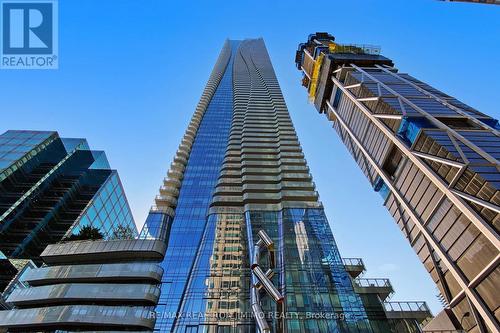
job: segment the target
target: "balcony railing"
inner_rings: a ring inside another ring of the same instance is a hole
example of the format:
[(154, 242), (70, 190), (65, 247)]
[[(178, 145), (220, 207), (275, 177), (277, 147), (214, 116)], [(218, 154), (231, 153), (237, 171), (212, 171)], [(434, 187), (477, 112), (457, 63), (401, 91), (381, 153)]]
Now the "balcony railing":
[(328, 49), (330, 53), (342, 53), (363, 54), (376, 55), (380, 55), (381, 51), (381, 47), (379, 46), (372, 45), (352, 44), (333, 44), (336, 46), (332, 46)]
[(385, 311), (394, 311), (403, 312), (403, 311), (407, 312), (412, 311), (410, 312), (421, 311), (430, 312), (430, 311), (426, 303), (427, 302), (386, 302), (382, 303), (384, 304)]
[(343, 258), (343, 263), (344, 265), (355, 266), (364, 266), (363, 260), (360, 258)]
[(392, 287), (392, 286), (389, 279), (379, 278), (360, 278), (353, 280), (356, 285), (360, 287)]

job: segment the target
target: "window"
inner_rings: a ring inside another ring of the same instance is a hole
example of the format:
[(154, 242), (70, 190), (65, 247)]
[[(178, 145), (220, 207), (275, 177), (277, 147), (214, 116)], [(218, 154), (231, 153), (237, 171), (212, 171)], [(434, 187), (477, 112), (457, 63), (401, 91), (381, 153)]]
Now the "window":
[(188, 325), (190, 326), (186, 326), (185, 331), (185, 333), (197, 333), (198, 331), (198, 326)]
[(385, 172), (393, 179), (400, 164), (401, 164), (402, 158), (402, 154), (400, 150), (395, 146), (393, 146), (388, 155), (382, 167)]
[(342, 96), (342, 92), (340, 88), (336, 87), (335, 90), (335, 94), (332, 105), (333, 107), (333, 108), (337, 109), (340, 102), (341, 96)]
[(442, 118), (437, 118), (439, 121), (443, 123), (449, 127), (453, 129), (478, 129), (479, 127), (480, 126), (476, 125), (466, 118), (450, 118), (440, 117)]

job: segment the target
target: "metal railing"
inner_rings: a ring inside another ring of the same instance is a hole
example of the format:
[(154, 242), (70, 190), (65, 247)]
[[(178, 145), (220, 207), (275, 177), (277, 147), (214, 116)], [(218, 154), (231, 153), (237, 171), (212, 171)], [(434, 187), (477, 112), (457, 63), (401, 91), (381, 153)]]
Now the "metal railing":
[(421, 301), (409, 302), (402, 302), (394, 301), (392, 302), (385, 302), (383, 303), (385, 311), (409, 312), (422, 311), (426, 312), (430, 312), (430, 310), (426, 302)]
[(355, 266), (363, 266), (364, 268), (364, 263), (362, 259), (360, 258), (342, 258), (343, 262), (344, 265)]
[(379, 46), (372, 45), (356, 44), (335, 44), (335, 46), (329, 48), (330, 53), (346, 53), (361, 54), (380, 55), (381, 51), (381, 47)]
[(392, 287), (392, 286), (389, 279), (381, 278), (358, 278), (353, 280), (356, 285), (360, 287)]

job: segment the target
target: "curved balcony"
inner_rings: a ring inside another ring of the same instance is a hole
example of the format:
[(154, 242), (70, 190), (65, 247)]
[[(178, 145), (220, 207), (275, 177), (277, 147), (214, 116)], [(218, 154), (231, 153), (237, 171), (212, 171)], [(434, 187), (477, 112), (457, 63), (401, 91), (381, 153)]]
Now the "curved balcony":
[(163, 195), (170, 195), (175, 197), (179, 195), (179, 191), (177, 187), (171, 186), (166, 186), (164, 185), (160, 187), (160, 193)]
[(189, 151), (182, 149), (182, 150), (179, 148), (176, 153), (176, 156), (181, 156), (185, 158), (186, 160), (186, 162), (189, 157)]
[(291, 145), (289, 146), (285, 145), (281, 145), (280, 147), (280, 151), (285, 153), (288, 152), (301, 152), (302, 150), (301, 146), (297, 144), (298, 145)]
[(247, 193), (256, 192), (260, 193), (265, 192), (278, 192), (282, 190), (282, 184), (278, 183), (279, 184), (244, 184), (243, 187), (243, 192)]
[(290, 201), (314, 201), (318, 200), (319, 196), (318, 192), (316, 191), (306, 191), (286, 190), (281, 191), (283, 200)]
[(155, 202), (157, 206), (168, 205), (166, 206), (172, 207), (176, 207), (177, 203), (177, 198), (174, 197), (169, 195), (164, 196), (162, 195), (157, 195), (155, 198)]
[(242, 170), (241, 174), (244, 175), (278, 175), (282, 172), (280, 167), (276, 168), (254, 167), (243, 167)]
[(280, 160), (263, 161), (259, 160), (244, 160), (246, 161), (242, 161), (241, 166), (244, 167), (264, 167), (262, 166), (271, 167), (278, 167), (281, 165)]
[(242, 176), (240, 170), (222, 170), (220, 173), (219, 177), (228, 177), (233, 178)]
[(218, 206), (227, 206), (225, 205), (234, 206), (241, 206), (242, 204), (242, 199), (241, 195), (217, 195), (213, 197), (211, 205)]
[(302, 165), (302, 166), (306, 164), (306, 162), (304, 159), (300, 158), (284, 158), (284, 157), (280, 159), (282, 165)]
[(171, 163), (170, 168), (170, 169), (175, 170), (181, 172), (183, 172), (185, 170), (185, 166), (183, 164), (179, 163), (178, 163), (174, 161), (174, 162)]
[(242, 187), (240, 186), (217, 186), (214, 193), (216, 195), (241, 195), (242, 191)]
[(308, 181), (303, 182), (297, 181), (282, 181), (281, 184), (282, 188), (288, 190), (306, 190), (312, 191), (316, 188), (314, 182)]
[(245, 204), (250, 203), (256, 203), (269, 204), (278, 203), (282, 201), (282, 198), (281, 193), (244, 193), (243, 199)]
[(281, 152), (280, 157), (283, 158), (297, 158), (304, 159), (304, 154), (301, 152), (291, 152), (287, 151), (285, 152)]
[(241, 141), (241, 139), (235, 139), (230, 137), (228, 141), (227, 140), (227, 145), (240, 145)]
[[(308, 167), (304, 165), (283, 165), (282, 167), (281, 165), (281, 170), (285, 171), (298, 172), (303, 172), (307, 173), (310, 171), (309, 167)], [(305, 165), (305, 162), (304, 163)]]
[(77, 329), (100, 330), (106, 329), (110, 330), (115, 329), (120, 329), (153, 330), (155, 322), (155, 317), (152, 308), (136, 306), (132, 307), (120, 306), (75, 305), (68, 306), (57, 306), (27, 309), (17, 309), (9, 311), (0, 311), (0, 328), (3, 328), (20, 331), (24, 329), (34, 329), (38, 330), (47, 329), (51, 330), (73, 328)]
[(243, 183), (242, 182), (241, 178), (234, 178), (226, 177), (222, 177), (218, 179), (216, 187), (217, 186), (239, 186)]
[(114, 304), (122, 304), (149, 305), (153, 306), (157, 303), (160, 293), (160, 289), (157, 285), (143, 284), (77, 283), (48, 285), (25, 288), (18, 288), (14, 290), (6, 301), (17, 307), (21, 307), (41, 305), (55, 305), (81, 303), (90, 303), (94, 304), (103, 303), (107, 305)]
[(196, 117), (192, 117), (190, 121), (189, 126), (191, 126), (198, 127), (200, 122), (198, 118)]
[(280, 153), (280, 151), (279, 149), (271, 148), (242, 148), (241, 151), (242, 154), (274, 154), (276, 155)]
[(230, 132), (229, 140), (234, 140), (241, 141), (242, 137), (241, 133), (238, 131), (234, 130), (234, 128), (232, 128)]
[(192, 142), (194, 140), (195, 136), (195, 134), (193, 130), (191, 130), (188, 128), (185, 133), (184, 135), (184, 139), (189, 140)]
[(229, 144), (228, 146), (227, 144), (226, 151), (233, 150), (241, 150), (241, 146), (238, 144)]
[(241, 180), (242, 180), (243, 183), (248, 184), (276, 184), (280, 182), (281, 180), (281, 176), (279, 175), (274, 176), (260, 175), (249, 175), (247, 176), (242, 176)]
[(298, 137), (295, 135), (287, 134), (285, 135), (281, 135), (278, 137), (282, 140), (284, 140), (297, 141), (298, 143)]
[(241, 145), (242, 148), (269, 148), (278, 149), (280, 146), (279, 142), (243, 142)]
[(237, 163), (224, 163), (222, 166), (222, 170), (226, 170), (231, 169), (240, 170), (241, 168), (241, 164)]
[(181, 164), (186, 165), (188, 161), (187, 160), (185, 157), (178, 155), (177, 154), (174, 158), (174, 161)]
[(194, 139), (190, 139), (185, 137), (183, 137), (181, 141), (181, 145), (185, 145), (189, 147), (191, 147), (193, 143)]
[(183, 176), (183, 173), (176, 170), (174, 170), (170, 169), (167, 173), (167, 175), (170, 179), (171, 178), (182, 180)]
[(257, 154), (247, 154), (243, 153), (241, 156), (242, 162), (245, 161), (256, 161), (254, 160), (263, 161), (279, 161), (280, 159), (280, 154), (263, 154), (265, 153)]
[(191, 137), (193, 140), (196, 135), (196, 129), (195, 127), (190, 125), (187, 129), (185, 134), (191, 136)]
[(153, 205), (150, 210), (150, 212), (160, 212), (170, 216), (173, 217), (175, 216), (175, 211), (171, 207), (163, 206), (159, 206)]
[(318, 201), (292, 201), (286, 200), (288, 201), (283, 201), (281, 202), (282, 208), (297, 208), (312, 209), (323, 208), (322, 202)]
[(225, 157), (234, 157), (239, 158), (241, 155), (241, 151), (239, 150), (226, 150), (225, 155)]
[(302, 181), (311, 180), (312, 178), (312, 176), (308, 173), (284, 173), (282, 174), (282, 178), (283, 180), (292, 181)]
[(183, 151), (187, 153), (188, 154), (190, 153), (191, 149), (191, 145), (189, 145), (185, 143), (181, 143), (179, 146), (179, 151)]
[(166, 177), (163, 181), (164, 185), (165, 186), (169, 186), (179, 188), (181, 187), (181, 181), (178, 179)]
[(44, 267), (32, 270), (27, 273), (24, 279), (31, 286), (39, 286), (57, 283), (92, 282), (123, 282), (140, 281), (152, 283), (160, 283), (163, 272), (163, 269), (158, 265), (154, 263), (130, 262), (132, 263), (104, 264), (96, 264), (76, 265), (58, 266)]
[(107, 240), (85, 241), (73, 241), (48, 245), (42, 253), (41, 257), (44, 262), (49, 265), (63, 264), (88, 263), (96, 264), (97, 263), (110, 263), (118, 261), (126, 261), (139, 260), (143, 261), (152, 260), (162, 260), (165, 254), (166, 246), (164, 242), (159, 240), (141, 239), (134, 239), (132, 240)]
[(245, 125), (241, 126), (241, 130), (243, 137), (254, 137), (271, 138), (275, 138), (279, 137), (279, 135), (278, 131), (275, 127), (269, 128), (269, 126), (250, 126), (247, 124), (243, 124)]
[[(286, 139), (285, 136), (282, 136), (281, 138), (280, 136), (280, 144), (282, 145), (291, 146), (289, 145), (294, 145), (298, 146), (300, 141), (291, 139)], [(288, 136), (286, 136), (286, 137), (290, 137)]]

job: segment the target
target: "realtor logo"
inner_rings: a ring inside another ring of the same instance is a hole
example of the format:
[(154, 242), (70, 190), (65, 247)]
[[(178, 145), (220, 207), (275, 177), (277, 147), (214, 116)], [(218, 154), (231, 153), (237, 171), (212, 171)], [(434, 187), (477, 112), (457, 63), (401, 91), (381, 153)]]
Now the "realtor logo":
[(0, 47), (0, 69), (58, 69), (57, 10), (57, 0), (0, 0), (0, 24), (1, 32), (0, 36), (1, 40)]

